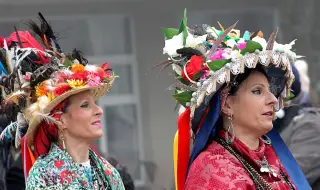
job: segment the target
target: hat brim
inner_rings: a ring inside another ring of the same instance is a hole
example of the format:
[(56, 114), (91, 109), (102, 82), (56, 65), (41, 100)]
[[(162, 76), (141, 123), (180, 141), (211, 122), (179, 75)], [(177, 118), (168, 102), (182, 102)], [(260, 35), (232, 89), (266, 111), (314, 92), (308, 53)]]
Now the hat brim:
[[(76, 94), (86, 91), (90, 90), (94, 98), (94, 100), (97, 100), (110, 90), (112, 86), (112, 82), (110, 83), (106, 83), (102, 85), (91, 87), (87, 87), (83, 88), (73, 89), (59, 96), (50, 102), (46, 107), (42, 113), (43, 114), (48, 114), (59, 104), (69, 97)], [(26, 135), (26, 140), (29, 145), (32, 145), (34, 137), (39, 125), (42, 121), (42, 117), (40, 116), (36, 116), (29, 121), (29, 126)]]

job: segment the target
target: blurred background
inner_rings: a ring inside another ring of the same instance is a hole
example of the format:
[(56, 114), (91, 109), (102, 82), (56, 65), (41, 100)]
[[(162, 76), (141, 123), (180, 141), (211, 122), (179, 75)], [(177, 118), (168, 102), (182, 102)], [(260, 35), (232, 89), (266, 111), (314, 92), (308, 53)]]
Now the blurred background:
[(299, 55), (303, 55), (308, 63), (312, 97), (313, 103), (317, 104), (317, 98), (320, 93), (320, 76), (318, 72), (320, 68), (320, 23), (320, 12), (316, 10), (320, 5), (320, 1), (312, 0), (283, 0), (279, 1), (273, 0), (264, 1), (248, 0), (233, 1), (229, 0), (218, 1), (212, 0), (200, 0), (196, 1), (186, 0), (75, 0), (0, 0), (0, 36), (8, 36), (14, 29), (15, 24), (19, 30), (27, 29), (23, 23), (29, 19), (35, 20), (39, 11), (47, 18), (60, 39), (59, 44), (68, 52), (75, 48), (83, 51), (91, 63), (101, 64), (107, 61), (111, 63), (113, 70), (121, 77), (117, 79), (111, 92), (99, 100), (99, 104), (104, 110), (104, 136), (97, 144), (99, 151), (105, 156), (113, 156), (126, 166), (134, 179), (137, 190), (150, 189), (155, 190), (173, 189), (173, 162), (172, 155), (173, 139), (176, 129), (176, 122), (177, 114), (174, 110), (175, 102), (171, 97), (171, 92), (165, 89), (172, 84), (174, 78), (171, 74), (169, 68), (157, 76), (159, 69), (148, 71), (153, 65), (167, 58), (161, 53), (164, 46), (164, 39), (161, 29), (163, 27), (178, 27), (183, 14), (183, 9), (187, 8), (188, 25), (205, 23), (219, 28), (217, 20), (226, 28), (235, 22), (239, 20), (237, 28), (242, 31), (247, 30), (252, 31), (263, 30), (266, 39), (276, 26), (280, 28), (277, 39), (278, 43), (290, 43), (293, 39), (298, 39), (294, 47)]

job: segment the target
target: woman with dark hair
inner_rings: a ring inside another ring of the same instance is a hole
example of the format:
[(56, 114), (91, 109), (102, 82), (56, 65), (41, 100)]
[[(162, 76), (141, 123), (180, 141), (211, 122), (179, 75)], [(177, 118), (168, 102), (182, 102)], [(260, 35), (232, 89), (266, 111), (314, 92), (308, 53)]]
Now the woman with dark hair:
[[(282, 45), (275, 42), (278, 29), (274, 30), (268, 41), (261, 37), (262, 32), (251, 33), (247, 30), (240, 38), (240, 31), (234, 29), (235, 24), (225, 30), (221, 25), (221, 31), (207, 25), (202, 25), (202, 32), (193, 33), (193, 27), (187, 27), (186, 12), (179, 29), (164, 29), (166, 38), (164, 53), (169, 55), (169, 60), (165, 62), (165, 67), (173, 64), (173, 69), (179, 82), (170, 87), (175, 90), (174, 98), (183, 107), (178, 120), (178, 129), (174, 142), (174, 162), (176, 190), (233, 189), (311, 189), (304, 175), (288, 149), (277, 132), (273, 128), (272, 122), (275, 118), (275, 111), (283, 107), (291, 94), (290, 88), (294, 79), (291, 66), (292, 62), (297, 56), (290, 49), (293, 44)], [(214, 36), (216, 40), (211, 48), (207, 46), (206, 39), (208, 35)], [(190, 157), (190, 138), (193, 139), (193, 149)]]
[[(33, 31), (40, 36), (46, 49), (42, 48), (29, 32), (16, 31), (10, 44), (15, 44), (15, 48), (10, 49), (7, 45), (7, 39), (3, 40), (5, 55), (10, 74), (3, 82), (8, 92), (13, 89), (12, 93), (7, 95), (2, 105), (13, 103), (20, 108), (16, 121), (10, 124), (1, 135), (1, 139), (14, 139), (16, 146), (21, 145), (21, 151), (23, 170), (26, 181), (26, 189), (99, 189), (122, 190), (124, 187), (120, 176), (116, 169), (97, 153), (90, 148), (91, 144), (102, 136), (101, 118), (104, 111), (95, 103), (98, 99), (111, 89), (115, 76), (109, 67), (107, 63), (101, 66), (89, 65), (80, 52), (76, 50), (71, 54), (65, 55), (58, 44), (51, 27), (40, 13), (41, 28), (33, 22), (29, 22)], [(29, 70), (36, 69), (33, 73), (21, 71), (29, 66)], [(17, 66), (11, 69), (10, 65), (13, 61)]]

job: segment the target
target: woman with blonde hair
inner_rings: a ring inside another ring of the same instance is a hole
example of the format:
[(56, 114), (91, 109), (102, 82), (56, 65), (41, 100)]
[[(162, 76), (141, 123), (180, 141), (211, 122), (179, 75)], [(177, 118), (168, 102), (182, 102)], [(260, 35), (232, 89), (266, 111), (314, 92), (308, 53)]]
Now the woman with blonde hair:
[[(41, 28), (33, 22), (28, 22), (32, 29), (42, 39), (45, 49), (33, 38), (29, 32), (14, 32), (14, 41), (10, 38), (15, 47), (10, 49), (7, 44), (8, 38), (4, 39), (3, 48), (7, 60), (6, 64), (9, 69), (12, 62), (17, 65), (5, 80), (13, 82), (15, 87), (12, 94), (8, 94), (2, 105), (13, 103), (20, 106), (21, 110), (17, 116), (17, 120), (8, 126), (6, 132), (2, 134), (3, 139), (14, 139), (19, 146), (21, 138), (22, 161), (26, 183), (26, 189), (99, 189), (122, 190), (124, 187), (120, 176), (116, 169), (89, 146), (103, 135), (102, 130), (101, 118), (104, 111), (95, 103), (99, 98), (109, 91), (116, 76), (109, 67), (108, 63), (104, 63), (101, 67), (87, 64), (87, 61), (80, 52), (76, 50), (66, 55), (62, 52), (50, 26), (40, 13)], [(11, 87), (10, 82), (3, 86)], [(29, 68), (29, 72), (25, 72), (26, 68)], [(23, 120), (25, 125), (20, 125)]]

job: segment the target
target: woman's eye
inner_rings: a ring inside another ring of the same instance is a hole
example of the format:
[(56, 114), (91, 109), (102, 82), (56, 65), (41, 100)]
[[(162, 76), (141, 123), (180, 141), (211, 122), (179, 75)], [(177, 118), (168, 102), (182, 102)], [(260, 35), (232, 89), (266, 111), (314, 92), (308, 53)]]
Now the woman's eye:
[(85, 103), (80, 106), (83, 108), (87, 108), (88, 107), (88, 103)]
[(260, 95), (261, 94), (261, 90), (260, 89), (256, 89), (251, 92), (254, 94)]

